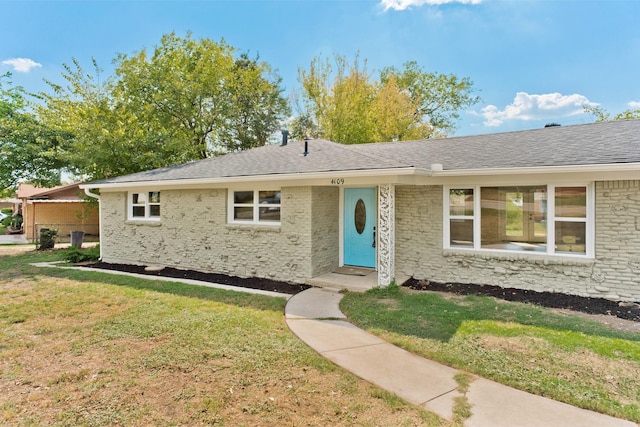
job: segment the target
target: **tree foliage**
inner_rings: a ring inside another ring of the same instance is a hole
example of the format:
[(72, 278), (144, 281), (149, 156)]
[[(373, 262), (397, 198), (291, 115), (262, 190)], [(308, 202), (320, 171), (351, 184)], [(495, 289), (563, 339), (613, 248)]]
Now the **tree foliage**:
[(45, 102), (39, 113), (51, 128), (69, 132), (73, 135), (66, 153), (66, 159), (76, 173), (90, 179), (99, 179), (201, 159), (222, 152), (241, 150), (266, 144), (270, 136), (278, 129), (280, 121), (289, 113), (286, 101), (282, 96), (279, 77), (264, 63), (245, 55), (233, 56), (236, 50), (222, 41), (218, 43), (208, 39), (193, 40), (189, 34), (185, 39), (171, 34), (164, 36), (151, 53), (145, 49), (130, 55), (120, 53), (115, 60), (115, 74), (106, 79), (101, 79), (102, 70), (94, 60), (92, 72), (86, 72), (76, 59), (64, 66), (65, 86), (49, 82), (52, 93), (41, 95)]
[[(232, 112), (226, 126), (222, 127), (220, 132), (217, 136), (218, 148), (227, 151), (239, 151), (267, 144), (271, 136), (280, 126), (286, 115), (290, 114), (290, 109), (286, 99), (282, 95), (281, 78), (274, 73), (268, 64), (258, 62), (258, 58), (252, 59), (244, 52), (234, 63), (230, 87), (231, 91), (231, 106)], [(265, 78), (266, 74), (270, 78)]]
[(376, 80), (367, 70), (366, 61), (360, 61), (358, 55), (351, 64), (344, 56), (335, 56), (333, 65), (327, 58), (317, 57), (312, 60), (309, 69), (299, 69), (299, 81), (303, 87), (297, 103), (299, 115), (291, 125), (293, 137), (318, 136), (345, 144), (430, 138), (447, 135), (453, 130), (461, 109), (479, 102), (477, 97), (473, 95), (472, 82), (467, 78), (426, 72), (415, 62), (407, 62), (401, 71), (391, 66), (382, 70)]
[(181, 149), (183, 160), (202, 159), (216, 153), (241, 150), (266, 144), (270, 135), (277, 130), (280, 122), (289, 113), (286, 101), (282, 96), (281, 81), (268, 65), (243, 54), (236, 58), (234, 49), (223, 41), (217, 43), (209, 39), (193, 40), (189, 34), (185, 39), (171, 34), (165, 35), (150, 57), (144, 50), (132, 56), (122, 55), (118, 56), (116, 73), (118, 77), (117, 90), (118, 97), (125, 100), (159, 134), (171, 138)]
[(43, 125), (31, 110), (22, 88), (12, 86), (11, 75), (7, 74), (0, 76), (0, 193), (12, 192), (20, 181), (28, 181), (41, 186), (59, 185), (61, 172), (65, 167), (65, 163), (62, 159), (62, 147), (69, 135)]
[(87, 72), (74, 57), (71, 64), (63, 64), (64, 70), (62, 76), (66, 83), (65, 87), (48, 81), (53, 93), (39, 95), (45, 102), (38, 107), (39, 116), (49, 127), (71, 135), (66, 144), (63, 157), (72, 173), (91, 179), (107, 177), (136, 172), (149, 168), (163, 166), (168, 155), (166, 146), (156, 139), (148, 132), (149, 128), (120, 100), (110, 95), (112, 88), (111, 80), (101, 80), (102, 71), (94, 59), (91, 72)]
[(640, 109), (633, 110), (633, 109), (626, 110), (613, 116), (605, 109), (599, 106), (593, 105), (584, 105), (583, 109), (585, 113), (590, 114), (594, 121), (595, 122), (600, 122), (616, 120), (623, 120), (636, 119), (640, 118)]
[(462, 108), (473, 105), (479, 101), (478, 97), (473, 95), (473, 84), (469, 78), (459, 78), (452, 74), (442, 74), (427, 72), (414, 61), (404, 63), (404, 69), (398, 70), (393, 67), (383, 69), (381, 76), (382, 84), (387, 84), (392, 78), (397, 80), (397, 86), (400, 91), (407, 94), (412, 102), (414, 109), (413, 113), (417, 123), (425, 123), (437, 134), (447, 134), (455, 128), (455, 122), (459, 117), (459, 112)]

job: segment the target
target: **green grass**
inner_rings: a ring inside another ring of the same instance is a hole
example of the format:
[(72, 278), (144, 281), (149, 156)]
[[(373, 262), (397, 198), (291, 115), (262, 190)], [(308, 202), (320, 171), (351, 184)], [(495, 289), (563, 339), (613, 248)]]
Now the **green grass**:
[(65, 269), (32, 267), (28, 263), (63, 260), (64, 249), (0, 257), (0, 369), (0, 425), (108, 426), (115, 425), (218, 425), (225, 426), (276, 425), (339, 425), (343, 426), (412, 425), (450, 425), (436, 416), (406, 403), (340, 369), (310, 349), (291, 333), (283, 319), (284, 299), (155, 280)]
[(473, 296), (446, 298), (434, 293), (411, 293), (397, 287), (376, 289), (364, 294), (349, 293), (342, 299), (341, 308), (352, 322), (410, 351), (457, 368), (512, 386), (574, 405), (638, 422), (640, 418), (640, 389), (637, 385), (640, 374), (640, 334), (618, 331), (597, 322), (580, 317), (557, 314), (550, 310), (531, 305), (506, 302), (487, 297)]

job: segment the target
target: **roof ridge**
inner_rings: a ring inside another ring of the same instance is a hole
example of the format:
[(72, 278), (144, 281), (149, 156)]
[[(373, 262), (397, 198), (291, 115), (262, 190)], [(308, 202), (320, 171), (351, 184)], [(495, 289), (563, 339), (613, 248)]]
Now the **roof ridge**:
[[(389, 156), (378, 155), (370, 152), (366, 150), (367, 146), (375, 146), (375, 144), (385, 144), (392, 143), (395, 141), (391, 141), (387, 142), (379, 142), (359, 144), (348, 144), (334, 143), (342, 146), (346, 149), (352, 152), (360, 155), (364, 155), (373, 160), (389, 160)], [(393, 161), (402, 163), (403, 159), (399, 156), (393, 153), (392, 159)]]

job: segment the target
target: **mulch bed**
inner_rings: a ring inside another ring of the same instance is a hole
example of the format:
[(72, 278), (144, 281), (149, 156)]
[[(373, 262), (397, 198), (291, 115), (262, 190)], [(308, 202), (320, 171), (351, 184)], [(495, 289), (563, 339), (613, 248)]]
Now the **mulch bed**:
[(411, 279), (402, 286), (417, 290), (445, 292), (461, 295), (475, 295), (490, 296), (509, 301), (530, 303), (550, 308), (565, 309), (591, 314), (615, 316), (622, 319), (640, 322), (640, 304), (634, 303), (613, 301), (601, 298), (582, 297), (558, 293), (540, 292), (510, 288), (505, 288), (489, 285), (475, 285), (456, 283), (441, 283)]
[(292, 295), (312, 287), (308, 285), (296, 284), (261, 278), (243, 278), (213, 273), (208, 273), (190, 270), (184, 270), (166, 267), (159, 271), (146, 271), (144, 266), (98, 262), (84, 265), (86, 267), (101, 269), (111, 270), (155, 276), (197, 280), (210, 283), (214, 283), (253, 289), (278, 292)]

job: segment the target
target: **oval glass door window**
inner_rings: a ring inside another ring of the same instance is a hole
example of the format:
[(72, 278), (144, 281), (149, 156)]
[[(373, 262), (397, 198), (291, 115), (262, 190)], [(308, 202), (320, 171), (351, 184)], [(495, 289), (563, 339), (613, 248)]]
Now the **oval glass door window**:
[(364, 231), (366, 223), (366, 207), (364, 202), (361, 198), (356, 202), (354, 216), (355, 227), (358, 234), (362, 234)]

